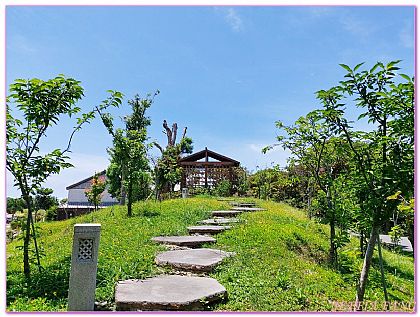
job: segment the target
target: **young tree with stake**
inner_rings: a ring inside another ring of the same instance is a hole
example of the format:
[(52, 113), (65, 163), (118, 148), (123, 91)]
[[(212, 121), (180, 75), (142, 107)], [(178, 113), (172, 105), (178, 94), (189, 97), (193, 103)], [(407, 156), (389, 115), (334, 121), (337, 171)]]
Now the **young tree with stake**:
[[(46, 154), (42, 154), (40, 146), (42, 140), (46, 137), (48, 129), (58, 124), (62, 117), (66, 115), (70, 117), (80, 113), (81, 109), (75, 105), (83, 96), (83, 89), (78, 81), (61, 75), (46, 81), (34, 78), (29, 80), (17, 79), (10, 87), (11, 94), (7, 98), (6, 121), (6, 168), (14, 177), (14, 185), (19, 188), (28, 210), (26, 221), (23, 227), (24, 234), (23, 245), (23, 261), (25, 278), (30, 279), (30, 272), (29, 249), (32, 231), (38, 267), (41, 271), (41, 267), (33, 217), (34, 205), (31, 196), (36, 194), (51, 174), (57, 174), (63, 169), (72, 167), (67, 155), (70, 151), (71, 142), (76, 132), (80, 130), (83, 125), (89, 123), (94, 119), (96, 111), (105, 109), (111, 106), (118, 106), (121, 101), (121, 93), (114, 91), (109, 91), (111, 96), (90, 112), (82, 114), (77, 120), (64, 148), (58, 148)], [(19, 111), (18, 116), (12, 115), (14, 109)]]
[(159, 92), (158, 90), (153, 96), (149, 94), (144, 99), (137, 95), (133, 99), (128, 101), (132, 109), (132, 113), (123, 118), (125, 126), (114, 130), (113, 119), (109, 113), (101, 113), (102, 120), (109, 133), (113, 136), (113, 147), (107, 150), (110, 156), (110, 165), (107, 171), (107, 175), (109, 186), (109, 192), (114, 197), (120, 197), (120, 204), (125, 204), (125, 199), (127, 196), (127, 215), (132, 217), (132, 205), (136, 196), (135, 190), (142, 187), (138, 183), (148, 179), (146, 176), (149, 170), (149, 162), (147, 156), (147, 152), (151, 145), (146, 143), (148, 139), (147, 134), (147, 128), (151, 123), (150, 118), (145, 115), (148, 108), (152, 105), (154, 98)]
[[(360, 201), (364, 206), (364, 211), (369, 215), (371, 231), (357, 288), (356, 307), (361, 307), (364, 296), (375, 245), (377, 242), (385, 301), (388, 302), (388, 298), (383, 270), (381, 248), (379, 238), (379, 232), (382, 225), (389, 220), (398, 203), (394, 199), (386, 199), (399, 191), (406, 197), (414, 197), (414, 79), (404, 74), (397, 80), (395, 71), (400, 70), (397, 66), (400, 61), (394, 61), (387, 64), (378, 62), (370, 70), (358, 71), (363, 62), (352, 69), (348, 65), (340, 64), (346, 71), (345, 80), (338, 85), (328, 90), (320, 90), (317, 95), (324, 105), (323, 113), (333, 131), (345, 138), (351, 151), (357, 177), (353, 183), (358, 189)], [(377, 129), (369, 132), (354, 131), (345, 115), (345, 98), (354, 98), (357, 107), (364, 109), (359, 119), (366, 118)]]

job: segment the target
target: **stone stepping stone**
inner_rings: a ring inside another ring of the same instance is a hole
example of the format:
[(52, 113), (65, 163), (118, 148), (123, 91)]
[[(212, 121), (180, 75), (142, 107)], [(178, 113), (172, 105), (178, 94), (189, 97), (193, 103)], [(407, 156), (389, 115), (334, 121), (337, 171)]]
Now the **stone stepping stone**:
[(261, 211), (266, 210), (262, 208), (250, 207), (232, 207), (232, 210), (237, 211), (242, 211), (246, 212), (247, 211), (251, 212), (256, 211)]
[(195, 310), (203, 310), (209, 304), (217, 302), (227, 298), (227, 293), (225, 288), (215, 279), (206, 277), (182, 276), (176, 275), (162, 275), (156, 277), (144, 280), (131, 280), (121, 281), (117, 283), (115, 291), (115, 301), (117, 310), (121, 311), (154, 310), (178, 310), (182, 311)]
[(212, 211), (211, 214), (214, 217), (234, 217), (242, 213), (242, 211), (234, 210), (220, 210), (216, 211)]
[(208, 219), (200, 221), (199, 223), (203, 224), (212, 225), (221, 225), (225, 224), (236, 223), (240, 222), (240, 220), (235, 218), (211, 218), (213, 219)]
[(156, 237), (152, 238), (152, 241), (159, 243), (173, 245), (191, 247), (195, 247), (199, 246), (204, 243), (213, 243), (217, 240), (213, 238), (208, 236), (194, 235), (192, 236), (164, 236)]
[(221, 250), (202, 248), (200, 249), (176, 250), (172, 251), (168, 251), (160, 253), (156, 256), (155, 262), (161, 266), (170, 266), (177, 269), (181, 269), (191, 271), (205, 272), (209, 272), (225, 258), (233, 255), (233, 253), (226, 252)]
[(256, 203), (254, 202), (230, 202), (231, 205), (238, 207), (255, 207), (256, 205)]
[(230, 226), (209, 225), (203, 225), (201, 226), (192, 226), (187, 228), (190, 234), (216, 234), (224, 231), (231, 228)]

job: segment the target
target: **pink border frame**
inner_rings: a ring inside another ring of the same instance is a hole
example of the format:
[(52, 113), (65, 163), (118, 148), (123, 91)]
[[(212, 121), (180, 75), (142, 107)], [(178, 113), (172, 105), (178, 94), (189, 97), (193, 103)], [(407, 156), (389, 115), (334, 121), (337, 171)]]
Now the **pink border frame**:
[[(417, 82), (418, 84), (417, 72), (417, 5), (401, 4), (383, 5), (377, 4), (359, 5), (337, 4), (321, 4), (317, 5), (295, 4), (235, 4), (231, 5), (227, 4), (191, 4), (187, 5), (183, 4), (103, 4), (74, 4), (11, 4), (13, 5), (6, 4), (4, 8), (5, 26), (4, 24), (5, 44), (4, 68), (5, 88), (5, 96), (7, 96), (7, 84), (6, 80), (7, 68), (6, 49), (7, 37), (6, 30), (7, 26), (6, 19), (6, 11), (8, 7), (14, 7), (27, 6), (36, 7), (43, 6), (48, 7), (52, 6), (81, 7), (122, 7), (133, 6), (137, 7), (141, 6), (146, 7), (264, 7), (360, 7), (414, 7), (414, 40), (415, 38), (414, 51), (415, 101), (415, 120), (414, 124), (415, 136), (415, 144), (414, 146), (415, 160), (414, 192), (417, 193), (417, 169), (418, 165), (417, 156), (417, 121), (418, 117), (417, 104)], [(357, 312), (307, 312), (303, 311), (275, 312), (258, 311), (252, 312), (230, 312), (197, 311), (187, 312), (157, 311), (145, 312), (96, 311), (92, 312), (6, 312), (6, 314), (38, 314), (46, 314), (50, 315), (54, 314), (73, 314), (77, 315), (92, 314), (144, 314), (148, 315), (165, 314), (185, 314), (189, 315), (194, 314), (358, 314)], [(414, 229), (415, 229), (414, 238), (415, 243), (414, 250), (414, 311), (409, 313), (399, 312), (360, 312), (359, 314), (413, 314), (417, 314), (417, 280), (416, 276), (417, 270), (417, 263), (416, 258), (417, 252), (417, 220), (416, 213), (418, 209), (419, 200), (415, 199), (415, 206)], [(5, 195), (4, 210), (6, 210), (7, 192), (5, 185)], [(5, 276), (3, 284), (5, 291), (7, 286)], [(6, 248), (4, 249), (4, 259), (7, 259)], [(6, 293), (4, 293), (5, 301), (5, 308), (7, 307), (6, 298)], [(6, 186), (6, 172), (3, 179)], [(6, 132), (3, 136), (6, 145)], [(4, 111), (4, 122), (6, 122), (6, 115)], [(4, 159), (6, 156), (6, 151), (4, 148)]]

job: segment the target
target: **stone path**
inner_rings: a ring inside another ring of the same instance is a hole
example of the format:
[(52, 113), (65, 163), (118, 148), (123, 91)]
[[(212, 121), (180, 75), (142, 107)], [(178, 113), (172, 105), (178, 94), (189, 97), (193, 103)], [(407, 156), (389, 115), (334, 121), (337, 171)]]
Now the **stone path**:
[(236, 218), (225, 218), (220, 217), (216, 218), (213, 218), (200, 221), (199, 223), (207, 225), (221, 225), (225, 224), (236, 223), (240, 222), (240, 220)]
[(189, 233), (192, 234), (198, 233), (199, 234), (215, 234), (220, 233), (226, 230), (231, 228), (231, 226), (226, 226), (208, 225), (202, 225), (198, 226), (195, 226), (187, 227)]
[(174, 275), (164, 275), (144, 280), (128, 280), (117, 283), (115, 294), (115, 299), (117, 310), (131, 311), (144, 310), (203, 310), (207, 304), (219, 301), (227, 297), (226, 289), (216, 280), (212, 278)]
[(155, 261), (158, 265), (163, 266), (169, 266), (178, 269), (189, 270), (187, 271), (209, 272), (225, 258), (233, 255), (233, 253), (227, 252), (220, 250), (201, 248), (203, 249), (196, 249), (180, 250), (168, 251), (158, 254)]
[(231, 205), (237, 207), (255, 207), (256, 205), (256, 203), (254, 202), (230, 202)]
[(234, 210), (221, 210), (217, 211), (212, 211), (211, 213), (212, 217), (234, 217), (242, 213), (242, 211)]
[(251, 207), (233, 207), (232, 210), (235, 211), (246, 211), (250, 212), (257, 211), (262, 211), (266, 209)]
[[(117, 282), (115, 292), (115, 301), (117, 310), (135, 311), (140, 310), (203, 310), (210, 304), (226, 299), (227, 295), (226, 289), (214, 279), (208, 277), (172, 275), (162, 275), (153, 278), (142, 280), (129, 280)], [(226, 258), (234, 255), (234, 253), (220, 250), (204, 248), (193, 249), (204, 243), (216, 242), (215, 238), (208, 236), (208, 234), (216, 234), (232, 228), (224, 224), (233, 224), (238, 223), (240, 219), (232, 218), (246, 211), (256, 211), (264, 209), (247, 207), (235, 207), (236, 210), (226, 210), (212, 211), (211, 215), (215, 218), (199, 221), (205, 225), (192, 226), (188, 227), (189, 236), (164, 236), (151, 238), (155, 242), (165, 244), (178, 249), (158, 253), (154, 261), (161, 266), (168, 266), (175, 270), (180, 270), (198, 273), (209, 272)]]
[(156, 237), (152, 238), (152, 241), (160, 243), (165, 244), (180, 246), (192, 247), (197, 247), (204, 243), (212, 243), (216, 242), (216, 239), (208, 236), (196, 235), (192, 235), (188, 236), (166, 236)]

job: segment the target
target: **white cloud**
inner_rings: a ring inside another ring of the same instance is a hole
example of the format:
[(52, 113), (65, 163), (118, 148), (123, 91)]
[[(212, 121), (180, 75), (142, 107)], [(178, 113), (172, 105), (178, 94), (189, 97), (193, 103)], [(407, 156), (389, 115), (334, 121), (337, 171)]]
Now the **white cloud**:
[(261, 153), (261, 151), (264, 146), (260, 144), (250, 144), (248, 145), (251, 150), (258, 153)]
[[(239, 161), (242, 167), (246, 167), (250, 171), (254, 172), (258, 169), (269, 167), (277, 164), (284, 168), (287, 164), (287, 158), (291, 155), (281, 147), (277, 147), (265, 154), (261, 152), (262, 148), (273, 143), (272, 140), (267, 141), (259, 140), (257, 142), (251, 143), (243, 143), (239, 141), (233, 141), (228, 144), (224, 144), (223, 146), (218, 146), (217, 151), (219, 153), (227, 156)], [(233, 147), (232, 144), (236, 144)]]
[(7, 43), (6, 48), (16, 53), (27, 54), (31, 54), (37, 52), (38, 50), (25, 36), (21, 35), (14, 35), (7, 38)]
[(249, 149), (251, 153), (246, 153), (243, 157), (245, 161), (241, 162), (241, 163), (251, 170), (254, 170), (258, 167), (260, 169), (272, 166), (273, 165), (279, 165), (284, 168), (287, 164), (287, 160), (290, 156), (290, 152), (284, 149), (280, 146), (273, 147), (272, 149), (263, 154), (262, 149), (268, 145), (272, 145), (272, 142), (268, 142), (266, 143), (252, 143), (247, 145), (247, 149)]
[(241, 17), (234, 8), (222, 8), (216, 7), (215, 10), (223, 15), (225, 20), (228, 24), (233, 32), (240, 32), (244, 30), (244, 23), (242, 18)]
[(345, 30), (360, 38), (365, 39), (371, 35), (372, 33), (376, 31), (376, 29), (373, 25), (360, 20), (355, 18), (351, 16), (346, 16), (339, 20), (340, 21), (344, 29)]
[[(60, 174), (52, 175), (43, 186), (45, 187), (52, 188), (54, 191), (53, 195), (60, 198), (64, 198), (67, 197), (67, 192), (66, 187), (79, 181), (91, 176), (96, 172), (99, 172), (105, 169), (109, 163), (107, 155), (102, 156), (78, 153), (70, 153), (70, 161), (75, 167), (63, 170)], [(14, 197), (19, 197), (20, 195), (19, 191), (13, 185), (13, 176), (8, 172), (7, 175), (7, 196)]]
[(406, 21), (404, 28), (400, 31), (399, 36), (400, 41), (402, 45), (406, 48), (414, 48), (414, 29), (412, 24), (407, 22)]

